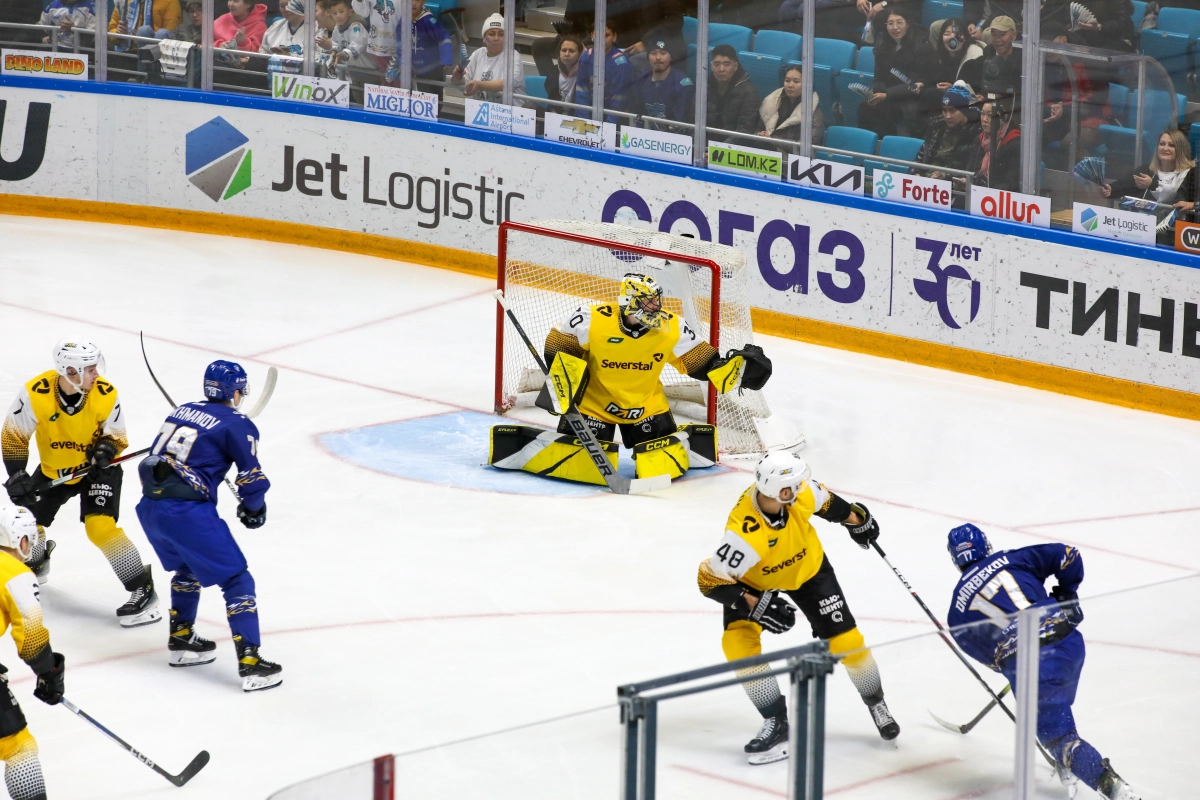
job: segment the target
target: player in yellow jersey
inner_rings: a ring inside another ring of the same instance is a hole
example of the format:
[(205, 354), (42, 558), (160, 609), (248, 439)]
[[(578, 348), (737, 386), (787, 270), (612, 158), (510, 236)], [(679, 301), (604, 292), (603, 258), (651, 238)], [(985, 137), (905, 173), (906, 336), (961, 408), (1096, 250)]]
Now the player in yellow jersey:
[[(812, 479), (808, 464), (789, 452), (773, 452), (762, 458), (756, 469), (756, 483), (744, 492), (728, 518), (723, 539), (713, 555), (699, 565), (698, 582), (702, 594), (724, 605), (723, 651), (730, 661), (761, 654), (761, 630), (783, 634), (796, 623), (795, 607), (787, 601), (790, 596), (811, 624), (813, 636), (827, 641), (832, 654), (837, 655), (869, 709), (880, 735), (886, 740), (895, 739), (900, 730), (885, 704), (878, 668), (857, 627), (836, 576), (810, 520), (813, 515), (845, 526), (856, 543), (865, 548), (879, 536), (879, 527), (863, 504), (851, 504)], [(788, 735), (785, 701), (774, 676), (748, 680), (742, 685), (765, 720), (758, 734), (744, 747), (754, 765), (785, 759)], [(765, 665), (738, 673), (745, 679), (769, 669)]]
[[(9, 477), (4, 485), (13, 503), (30, 509), (37, 521), (40, 534), (28, 563), (41, 584), (47, 582), (54, 542), (45, 538), (45, 528), (50, 526), (62, 506), (73, 497), (80, 496), (80, 517), (90, 541), (100, 549), (131, 596), (116, 612), (122, 626), (129, 627), (152, 623), (161, 618), (150, 569), (118, 524), (123, 468), (110, 464), (128, 445), (124, 415), (116, 388), (101, 375), (105, 363), (98, 347), (84, 339), (62, 339), (54, 348), (55, 369), (38, 375), (20, 388), (4, 421), (0, 441), (3, 461)], [(40, 464), (32, 476), (26, 473), (30, 439), (36, 439)], [(52, 481), (88, 465), (92, 468), (82, 477), (55, 487), (48, 486)]]
[[(615, 466), (617, 458), (616, 431), (619, 426), (623, 445), (632, 450), (639, 479), (665, 474), (675, 479), (691, 468), (713, 466), (717, 460), (716, 429), (709, 425), (676, 425), (659, 377), (666, 364), (699, 381), (711, 381), (721, 393), (741, 388), (759, 390), (771, 376), (771, 362), (753, 344), (722, 357), (708, 342), (702, 341), (683, 318), (664, 309), (663, 288), (649, 275), (627, 274), (622, 280), (618, 301), (581, 306), (551, 330), (545, 342), (545, 361), (551, 372), (536, 404), (559, 416), (569, 409), (560, 405), (551, 389), (556, 384), (575, 387), (573, 401)], [(531, 427), (507, 425), (492, 428), (490, 463), (499, 468), (523, 470), (534, 474), (602, 485), (604, 480), (571, 432), (564, 417), (554, 433)]]
[[(43, 625), (37, 578), (24, 564), (39, 538), (38, 528), (33, 515), (23, 507), (1, 507), (0, 513), (0, 635), (11, 626), (18, 655), (39, 676), (34, 696), (51, 705), (60, 703), (64, 692), (64, 657), (52, 651), (48, 632)], [(46, 800), (46, 792), (35, 738), (29, 733), (24, 715), (8, 685), (7, 669), (0, 664), (0, 760), (5, 761), (5, 781), (9, 796), (15, 800)]]

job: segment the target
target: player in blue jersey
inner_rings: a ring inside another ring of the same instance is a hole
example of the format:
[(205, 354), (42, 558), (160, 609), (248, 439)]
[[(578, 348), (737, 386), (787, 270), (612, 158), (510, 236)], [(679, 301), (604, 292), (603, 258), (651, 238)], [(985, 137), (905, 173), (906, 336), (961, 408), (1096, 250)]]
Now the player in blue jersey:
[(248, 529), (260, 528), (266, 521), (265, 494), (270, 485), (257, 460), (258, 430), (252, 421), (237, 410), (249, 392), (246, 373), (239, 364), (217, 360), (207, 367), (204, 378), (205, 401), (186, 403), (175, 409), (166, 419), (148, 457), (138, 466), (144, 494), (137, 507), (138, 517), (165, 570), (175, 572), (171, 585), (169, 664), (177, 668), (214, 662), (216, 645), (193, 631), (202, 586), (221, 586), (245, 692), (267, 689), (282, 683), (282, 667), (259, 657), (260, 636), (254, 583), (245, 558), (216, 508), (218, 487), (233, 463), (237, 463), (238, 518)]
[[(1079, 780), (1110, 800), (1138, 800), (1138, 796), (1118, 775), (1094, 747), (1079, 736), (1071, 710), (1085, 657), (1084, 637), (1075, 628), (1084, 619), (1076, 591), (1084, 577), (1083, 558), (1075, 548), (1062, 544), (1036, 545), (994, 553), (986, 535), (974, 525), (966, 524), (949, 531), (948, 550), (962, 574), (956, 587), (947, 620), (956, 642), (969, 656), (1005, 676), (1016, 690), (1016, 613), (1021, 609), (1046, 605), (1050, 610), (1043, 616), (1039, 633), (1040, 644), (1037, 737), (1056, 760), (1059, 774), (1073, 796)], [(1053, 575), (1058, 583), (1048, 595), (1044, 584)]]

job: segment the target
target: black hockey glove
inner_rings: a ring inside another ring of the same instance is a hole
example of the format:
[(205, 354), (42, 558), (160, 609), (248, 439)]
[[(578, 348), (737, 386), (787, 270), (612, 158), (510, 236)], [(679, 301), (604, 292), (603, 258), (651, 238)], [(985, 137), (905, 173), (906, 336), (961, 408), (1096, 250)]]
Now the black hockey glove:
[(40, 498), (36, 492), (32, 477), (22, 469), (10, 476), (4, 485), (12, 504), (28, 508), (32, 504), (37, 503)]
[(65, 665), (65, 659), (62, 654), (53, 653), (54, 662), (53, 667), (37, 675), (37, 685), (34, 691), (34, 696), (40, 700), (50, 705), (58, 704), (62, 700), (65, 689), (64, 679)]
[(98, 440), (89, 447), (86, 452), (86, 457), (89, 463), (98, 470), (106, 469), (116, 457), (117, 453), (117, 447), (111, 438), (103, 437)]
[(868, 549), (873, 542), (879, 537), (880, 531), (879, 525), (864, 505), (856, 503), (851, 503), (851, 511), (857, 513), (862, 520), (859, 524), (853, 525), (847, 522), (842, 523), (847, 529), (853, 541), (864, 549)]
[(1051, 591), (1051, 596), (1061, 605), (1061, 609), (1071, 625), (1076, 627), (1083, 621), (1084, 617), (1077, 593), (1056, 585)]
[(249, 529), (256, 529), (261, 527), (265, 524), (267, 511), (265, 502), (260, 510), (254, 511), (247, 509), (244, 503), (240, 503), (237, 509), (237, 516), (244, 526)]
[(788, 631), (794, 626), (796, 619), (795, 613), (796, 609), (788, 601), (785, 595), (777, 590), (768, 590), (762, 593), (757, 603), (750, 612), (750, 619), (760, 625), (766, 630), (772, 633), (782, 633)]

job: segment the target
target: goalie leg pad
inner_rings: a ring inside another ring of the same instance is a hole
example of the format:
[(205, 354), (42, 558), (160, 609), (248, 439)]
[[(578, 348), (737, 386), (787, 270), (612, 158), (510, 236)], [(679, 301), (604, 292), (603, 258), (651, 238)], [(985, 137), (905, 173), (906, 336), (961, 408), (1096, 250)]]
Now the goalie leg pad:
[(680, 427), (679, 437), (684, 441), (689, 453), (690, 468), (706, 468), (716, 465), (718, 458), (718, 436), (716, 426), (704, 424), (685, 424)]
[(674, 479), (681, 477), (689, 469), (690, 461), (688, 450), (684, 443), (687, 439), (685, 434), (682, 440), (678, 433), (636, 444), (632, 449), (638, 478), (647, 478), (665, 474)]
[[(605, 485), (605, 481), (578, 440), (572, 436), (525, 426), (494, 426), (491, 430), (491, 446), (488, 463), (498, 468), (522, 470), (542, 477), (549, 477), (597, 485)], [(615, 469), (618, 456), (618, 446), (611, 442), (599, 442)]]

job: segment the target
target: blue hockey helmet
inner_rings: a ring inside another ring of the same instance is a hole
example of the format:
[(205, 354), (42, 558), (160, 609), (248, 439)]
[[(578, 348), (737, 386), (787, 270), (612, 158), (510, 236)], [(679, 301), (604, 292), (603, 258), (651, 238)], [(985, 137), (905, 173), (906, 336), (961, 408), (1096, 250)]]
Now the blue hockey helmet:
[(992, 553), (992, 547), (984, 532), (972, 524), (968, 523), (954, 528), (949, 532), (947, 548), (955, 564), (961, 571), (975, 561), (983, 558)]
[(240, 392), (243, 398), (250, 394), (247, 374), (240, 364), (224, 360), (218, 360), (213, 362), (206, 368), (204, 378), (204, 394), (207, 399), (217, 401), (233, 401), (235, 392)]

